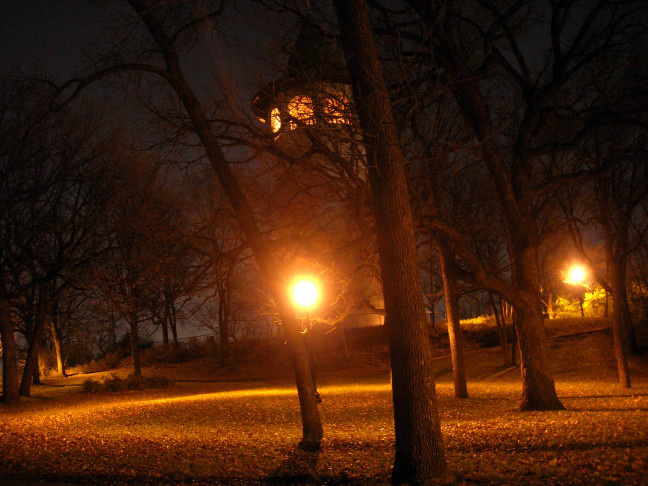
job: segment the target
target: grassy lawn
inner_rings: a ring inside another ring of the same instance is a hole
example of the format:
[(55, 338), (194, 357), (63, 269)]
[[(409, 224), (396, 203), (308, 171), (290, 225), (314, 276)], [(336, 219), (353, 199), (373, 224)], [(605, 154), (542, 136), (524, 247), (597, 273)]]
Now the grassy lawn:
[[(322, 376), (320, 391), (324, 400), (321, 409), (326, 435), (321, 452), (307, 453), (294, 449), (301, 435), (297, 398), (289, 380), (261, 382), (179, 381), (171, 389), (87, 395), (79, 392), (81, 377), (47, 381), (54, 386), (36, 386), (34, 396), (14, 408), (0, 407), (0, 478), (13, 485), (29, 479), (76, 484), (83, 482), (113, 484), (388, 484), (393, 454), (393, 428), (389, 379), (387, 370), (368, 369)], [(560, 396), (568, 411), (518, 413), (519, 370), (500, 368), (498, 349), (480, 350), (467, 354), (470, 400), (454, 399), (448, 359), (435, 360), (441, 416), (448, 459), (456, 484), (648, 484), (648, 372), (642, 362), (633, 363), (633, 388), (625, 391), (616, 385), (608, 333), (598, 332), (552, 339), (550, 349)]]

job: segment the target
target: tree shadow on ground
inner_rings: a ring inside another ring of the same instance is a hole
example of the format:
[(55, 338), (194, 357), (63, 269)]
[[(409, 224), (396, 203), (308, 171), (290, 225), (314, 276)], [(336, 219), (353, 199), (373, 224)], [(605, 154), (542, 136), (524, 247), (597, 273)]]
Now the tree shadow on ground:
[(320, 484), (322, 478), (317, 476), (317, 466), (319, 459), (319, 451), (308, 451), (297, 447), (286, 451), (282, 462), (269, 477), (265, 478), (265, 483), (270, 484), (292, 484), (296, 485), (313, 484)]

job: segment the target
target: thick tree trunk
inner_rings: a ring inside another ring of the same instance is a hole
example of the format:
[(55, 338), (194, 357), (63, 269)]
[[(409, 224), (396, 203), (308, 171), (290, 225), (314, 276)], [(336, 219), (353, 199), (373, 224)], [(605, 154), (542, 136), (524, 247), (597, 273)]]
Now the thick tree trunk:
[(542, 304), (540, 290), (540, 284), (537, 273), (536, 256), (535, 249), (529, 245), (519, 249), (514, 249), (512, 253), (513, 279), (518, 288), (524, 292), (524, 305), (515, 309), (518, 318), (514, 319), (518, 344), (520, 348), (520, 360), (523, 390), (520, 410), (557, 410), (564, 409), (556, 394), (555, 385), (550, 369), (542, 311)]
[(136, 379), (141, 379), (142, 377), (140, 358), (139, 340), (138, 327), (138, 317), (136, 313), (133, 313), (130, 318), (129, 322), (130, 330), (130, 338), (131, 354), (133, 361), (133, 374)]
[(39, 285), (38, 302), (38, 309), (31, 340), (28, 350), (20, 386), (20, 396), (30, 396), (32, 383), (34, 375), (38, 368), (38, 356), (43, 342), (45, 323), (47, 299), (47, 283), (43, 282)]
[(236, 177), (232, 171), (217, 139), (211, 128), (209, 119), (195, 94), (184, 77), (175, 47), (162, 26), (149, 7), (143, 0), (128, 0), (148, 29), (165, 59), (167, 79), (183, 105), (204, 148), (207, 156), (231, 205), (235, 217), (260, 269), (261, 274), (269, 288), (282, 322), (282, 328), (291, 352), (291, 356), (295, 372), (303, 429), (302, 448), (318, 448), (323, 435), (323, 431), (306, 351), (300, 336), (297, 321), (287, 288), (288, 281), (282, 274), (270, 247), (263, 237), (257, 224), (256, 217)]
[(461, 332), (458, 302), (458, 296), (456, 279), (448, 267), (449, 251), (443, 244), (439, 244), (438, 250), (441, 268), (443, 283), (448, 333), (450, 345), (454, 384), (454, 393), (457, 398), (468, 398), (463, 349), (463, 340)]
[(505, 322), (503, 322), (503, 316), (500, 316), (493, 294), (490, 292), (488, 293), (489, 299), (489, 303), (490, 309), (494, 316), (496, 323), (504, 365), (507, 367), (511, 366), (511, 357), (509, 353), (507, 335)]
[(395, 458), (391, 481), (396, 484), (428, 484), (446, 479), (447, 467), (437, 407), (435, 387), (431, 366), (431, 354), (416, 252), (413, 221), (405, 173), (405, 161), (398, 138), (365, 3), (361, 0), (335, 0), (334, 4), (341, 28), (343, 45), (352, 81), (354, 98), (363, 131), (376, 220), (379, 253), (392, 367), (395, 432)]
[(2, 396), (2, 401), (6, 403), (16, 403), (19, 399), (18, 368), (16, 347), (13, 326), (11, 320), (8, 303), (5, 301), (0, 301), (0, 335), (2, 346), (3, 381)]

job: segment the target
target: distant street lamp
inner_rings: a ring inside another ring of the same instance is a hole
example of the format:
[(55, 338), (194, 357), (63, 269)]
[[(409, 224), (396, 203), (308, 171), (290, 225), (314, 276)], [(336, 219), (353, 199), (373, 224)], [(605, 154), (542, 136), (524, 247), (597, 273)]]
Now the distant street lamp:
[(588, 274), (587, 268), (583, 265), (578, 264), (571, 266), (567, 273), (567, 276), (564, 282), (570, 285), (582, 287), (583, 291), (578, 293), (581, 315), (581, 317), (584, 317), (584, 294), (585, 290), (588, 290), (588, 286), (586, 284), (586, 278)]
[(567, 277), (564, 282), (573, 285), (580, 285), (585, 286), (584, 282), (588, 273), (586, 268), (582, 265), (574, 265), (568, 270)]
[(303, 276), (298, 278), (292, 283), (291, 293), (294, 304), (299, 309), (305, 311), (302, 323), (302, 332), (311, 370), (311, 375), (315, 391), (315, 398), (317, 403), (321, 403), (321, 397), (317, 390), (315, 362), (313, 351), (312, 332), (312, 325), (310, 311), (318, 303), (320, 296), (319, 283), (313, 278)]

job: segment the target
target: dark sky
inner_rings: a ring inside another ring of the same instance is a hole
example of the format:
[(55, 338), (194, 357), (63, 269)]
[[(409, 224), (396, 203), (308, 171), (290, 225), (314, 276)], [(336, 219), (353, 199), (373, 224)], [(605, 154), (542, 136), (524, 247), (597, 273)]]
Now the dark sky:
[(0, 54), (3, 64), (23, 70), (35, 70), (63, 75), (69, 74), (82, 66), (81, 49), (99, 28), (100, 12), (97, 1), (61, 0), (10, 0), (4, 3), (0, 20)]
[[(59, 81), (81, 74), (87, 65), (88, 57), (98, 52), (94, 42), (106, 39), (106, 18), (114, 14), (113, 8), (123, 4), (114, 0), (106, 2), (98, 0), (5, 0), (0, 18), (0, 65), (9, 69), (49, 76)], [(241, 2), (245, 11), (229, 12), (226, 21), (218, 25), (225, 35), (209, 37), (207, 48), (200, 48), (184, 60), (185, 70), (194, 83), (203, 88), (208, 85), (210, 76), (227, 77), (234, 86), (241, 91), (241, 98), (252, 97), (258, 88), (273, 75), (270, 66), (273, 59), (264, 52), (276, 50), (284, 40), (271, 22), (263, 21), (268, 12), (261, 12), (245, 2)], [(107, 13), (106, 4), (112, 10)]]

